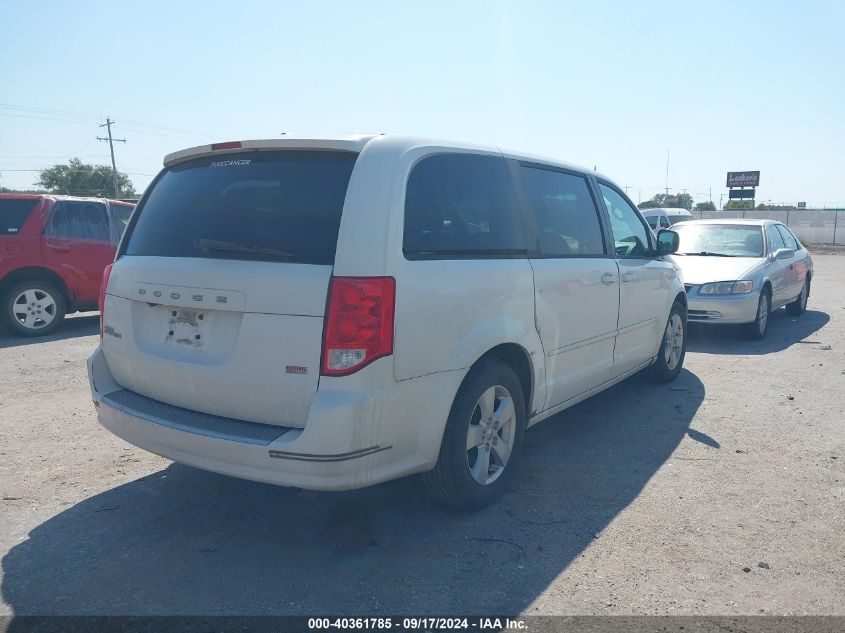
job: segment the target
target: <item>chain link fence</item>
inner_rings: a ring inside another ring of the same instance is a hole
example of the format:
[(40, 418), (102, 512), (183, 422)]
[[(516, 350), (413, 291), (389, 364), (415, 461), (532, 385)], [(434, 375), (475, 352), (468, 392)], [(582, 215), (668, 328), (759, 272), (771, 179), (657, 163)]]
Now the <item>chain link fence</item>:
[(781, 222), (786, 225), (804, 242), (810, 242), (820, 244), (845, 244), (845, 209), (838, 210), (822, 209), (768, 210), (741, 210), (736, 209), (717, 211), (693, 211), (693, 217), (707, 219), (723, 219), (738, 218), (769, 219)]

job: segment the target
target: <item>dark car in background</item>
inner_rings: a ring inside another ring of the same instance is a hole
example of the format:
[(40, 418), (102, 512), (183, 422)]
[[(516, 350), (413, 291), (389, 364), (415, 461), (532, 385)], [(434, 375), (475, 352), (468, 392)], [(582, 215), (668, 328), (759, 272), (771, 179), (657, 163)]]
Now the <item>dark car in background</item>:
[(131, 203), (104, 199), (32, 194), (0, 194), (0, 317), (14, 333), (24, 336), (33, 336), (46, 334), (58, 327), (67, 313), (97, 309), (99, 290), (104, 268), (113, 261), (117, 245), (134, 207)]

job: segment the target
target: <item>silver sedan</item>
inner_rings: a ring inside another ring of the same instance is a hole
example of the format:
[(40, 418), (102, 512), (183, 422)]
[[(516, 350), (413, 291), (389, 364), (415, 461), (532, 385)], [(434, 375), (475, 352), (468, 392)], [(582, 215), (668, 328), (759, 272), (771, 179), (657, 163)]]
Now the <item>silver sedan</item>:
[(688, 297), (688, 321), (721, 324), (743, 324), (747, 337), (760, 340), (766, 335), (771, 311), (785, 305), (788, 313), (798, 316), (805, 312), (813, 271), (813, 264), (809, 253), (785, 225), (772, 220), (721, 219), (717, 220), (694, 220), (676, 224), (671, 228), (680, 235), (680, 245), (676, 254), (672, 256), (681, 270)]

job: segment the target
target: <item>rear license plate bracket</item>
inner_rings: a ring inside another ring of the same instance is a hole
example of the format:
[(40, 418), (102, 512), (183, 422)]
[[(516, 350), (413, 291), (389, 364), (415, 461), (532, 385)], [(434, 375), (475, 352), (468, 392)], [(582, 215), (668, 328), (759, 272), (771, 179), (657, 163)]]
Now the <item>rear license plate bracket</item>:
[(206, 344), (206, 333), (209, 314), (205, 311), (173, 307), (168, 309), (167, 330), (166, 342), (181, 346), (199, 348)]

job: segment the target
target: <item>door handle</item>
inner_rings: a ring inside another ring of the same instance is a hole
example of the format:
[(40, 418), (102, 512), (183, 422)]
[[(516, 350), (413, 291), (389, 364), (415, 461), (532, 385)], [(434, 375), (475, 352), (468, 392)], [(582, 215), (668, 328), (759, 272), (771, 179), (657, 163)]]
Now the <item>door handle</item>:
[(610, 285), (616, 283), (616, 275), (609, 273), (603, 273), (601, 277), (601, 282), (605, 285)]
[(626, 282), (631, 282), (636, 280), (638, 278), (636, 274), (628, 272), (629, 273), (624, 273), (622, 276), (622, 281), (628, 283)]
[(68, 245), (48, 245), (48, 248), (56, 252), (69, 252), (70, 250), (70, 246)]

